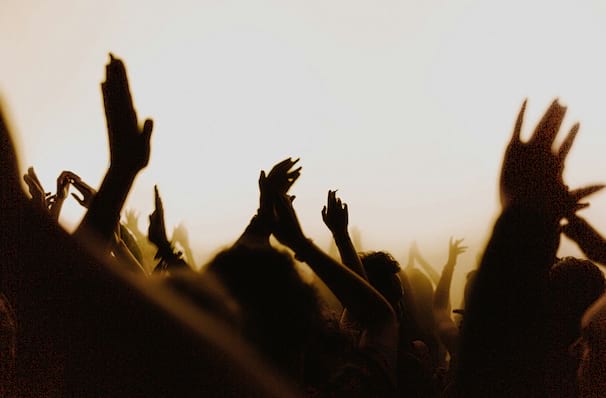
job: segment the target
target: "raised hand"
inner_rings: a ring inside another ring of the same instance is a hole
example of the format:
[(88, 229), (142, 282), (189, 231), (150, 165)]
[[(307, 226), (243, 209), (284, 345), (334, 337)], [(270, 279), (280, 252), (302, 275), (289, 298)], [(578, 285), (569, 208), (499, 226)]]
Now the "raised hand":
[(348, 208), (346, 203), (342, 203), (341, 199), (336, 197), (336, 190), (332, 191), (328, 190), (327, 205), (322, 208), (322, 218), (325, 224), (331, 231), (335, 235), (340, 235), (347, 234), (348, 220)]
[(125, 172), (138, 172), (148, 164), (150, 153), (150, 139), (153, 127), (152, 119), (146, 119), (141, 129), (139, 126), (137, 116), (132, 100), (125, 67), (122, 61), (110, 54), (110, 61), (106, 68), (106, 80), (101, 84), (103, 95), (105, 111), (107, 122), (110, 151), (110, 168), (117, 168)]
[(85, 235), (94, 235), (98, 245), (109, 248), (115, 228), (119, 221), (121, 210), (138, 172), (148, 164), (150, 153), (150, 138), (153, 124), (151, 120), (146, 120), (141, 130), (139, 127), (137, 117), (133, 104), (128, 84), (125, 67), (122, 61), (110, 55), (110, 61), (106, 68), (106, 80), (101, 85), (108, 130), (108, 136), (110, 148), (110, 166), (107, 171), (96, 195), (74, 235), (79, 238)]
[(462, 243), (464, 239), (458, 239), (453, 241), (453, 237), (450, 237), (449, 242), (449, 252), (447, 264), (448, 265), (452, 264), (454, 266), (456, 263), (457, 257), (461, 254), (465, 252), (467, 248), (466, 246), (461, 246), (461, 242)]
[(273, 215), (273, 205), (272, 201), (273, 195), (286, 195), (290, 188), (300, 176), (301, 167), (291, 170), (300, 159), (293, 160), (289, 157), (273, 166), (269, 173), (266, 176), (265, 171), (261, 171), (259, 179), (260, 201), (259, 213), (265, 216)]
[(57, 189), (56, 193), (49, 198), (49, 213), (52, 219), (58, 220), (61, 209), (69, 191), (70, 181), (69, 172), (62, 172), (57, 179), (56, 186), (57, 184)]
[(23, 176), (24, 182), (27, 184), (29, 192), (32, 198), (32, 203), (37, 207), (45, 211), (48, 211), (50, 192), (45, 192), (43, 187), (38, 178), (35, 172), (33, 167), (28, 168), (28, 173)]
[(164, 219), (164, 214), (163, 205), (157, 186), (154, 186), (155, 196), (155, 209), (149, 217), (148, 239), (160, 249), (171, 247), (167, 237)]
[(516, 122), (511, 140), (506, 150), (501, 173), (500, 188), (501, 203), (504, 208), (515, 206), (537, 209), (541, 212), (559, 219), (587, 205), (577, 203), (583, 198), (603, 188), (600, 184), (569, 192), (568, 187), (564, 184), (562, 176), (565, 160), (571, 148), (579, 129), (579, 123), (574, 124), (558, 151), (553, 151), (553, 145), (566, 112), (566, 108), (562, 106), (555, 100), (545, 113), (528, 142), (522, 142), (520, 138), (526, 104), (524, 101)]
[(336, 191), (328, 190), (327, 205), (322, 208), (322, 217), (325, 224), (331, 231), (340, 255), (342, 263), (362, 278), (368, 280), (364, 267), (359, 257), (355, 246), (348, 232), (348, 209), (347, 204), (342, 203), (340, 198), (336, 198)]
[(79, 176), (74, 173), (70, 171), (65, 171), (59, 176), (67, 180), (79, 191), (82, 196), (82, 199), (74, 193), (71, 194), (74, 199), (81, 205), (85, 208), (89, 208), (92, 201), (96, 194), (96, 190), (81, 180)]

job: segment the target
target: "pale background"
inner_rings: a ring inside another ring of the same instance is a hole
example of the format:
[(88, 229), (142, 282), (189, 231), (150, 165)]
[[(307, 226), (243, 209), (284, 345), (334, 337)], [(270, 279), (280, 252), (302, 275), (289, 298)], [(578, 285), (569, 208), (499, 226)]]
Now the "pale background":
[[(606, 180), (606, 94), (606, 3), (599, 1), (559, 1), (313, 0), (169, 1), (0, 0), (0, 94), (6, 103), (18, 144), (22, 171), (32, 164), (48, 191), (62, 170), (72, 170), (97, 188), (108, 164), (107, 141), (99, 86), (109, 50), (125, 60), (139, 117), (155, 118), (151, 164), (138, 178), (125, 207), (140, 210), (142, 230), (153, 207), (153, 185), (157, 183), (163, 196), (169, 233), (182, 220), (188, 226), (198, 264), (238, 236), (256, 209), (258, 172), (288, 156), (301, 157), (303, 175), (293, 189), (300, 218), (308, 235), (327, 248), (329, 235), (319, 215), (329, 189), (337, 188), (350, 207), (350, 225), (361, 229), (362, 249), (387, 249), (403, 261), (413, 238), (438, 270), (445, 261), (448, 236), (464, 237), (471, 250), (461, 257), (454, 281), (459, 283), (477, 260), (498, 210), (496, 181), (503, 150), (521, 102), (528, 96), (526, 135), (555, 96), (570, 108), (563, 127), (582, 121), (581, 131), (567, 163), (566, 178), (571, 186)], [(606, 231), (606, 196), (594, 196), (591, 208), (583, 212), (596, 226)], [(72, 199), (65, 207), (61, 222), (69, 229), (76, 225), (83, 212)], [(561, 254), (577, 252), (567, 243)]]

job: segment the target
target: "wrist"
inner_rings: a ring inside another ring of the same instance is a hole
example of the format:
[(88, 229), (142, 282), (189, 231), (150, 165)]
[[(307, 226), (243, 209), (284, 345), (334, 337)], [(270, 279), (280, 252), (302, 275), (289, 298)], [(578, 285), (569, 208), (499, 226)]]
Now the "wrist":
[(292, 248), (295, 253), (295, 258), (302, 262), (308, 262), (309, 256), (312, 252), (314, 247), (314, 242), (310, 239), (304, 238), (302, 241), (298, 242), (296, 246)]

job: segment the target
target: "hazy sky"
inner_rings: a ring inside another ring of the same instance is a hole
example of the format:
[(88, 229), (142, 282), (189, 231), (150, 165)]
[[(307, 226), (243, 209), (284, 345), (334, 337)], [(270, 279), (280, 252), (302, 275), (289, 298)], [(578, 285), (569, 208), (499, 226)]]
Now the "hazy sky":
[[(498, 211), (496, 181), (504, 146), (523, 98), (529, 98), (525, 132), (529, 133), (547, 105), (557, 95), (569, 108), (564, 127), (581, 120), (581, 131), (567, 163), (566, 178), (571, 186), (606, 180), (606, 73), (606, 7), (602, 1), (398, 1), (314, 0), (170, 1), (0, 0), (0, 90), (16, 133), (22, 170), (33, 164), (47, 190), (52, 190), (61, 170), (73, 170), (92, 185), (98, 187), (109, 161), (100, 89), (109, 50), (125, 60), (139, 117), (155, 118), (151, 163), (138, 178), (125, 207), (139, 209), (144, 230), (153, 205), (153, 184), (157, 183), (164, 198), (168, 229), (185, 220), (199, 259), (234, 240), (246, 225), (258, 204), (257, 182), (259, 171), (286, 157), (301, 157), (302, 176), (293, 189), (300, 220), (311, 238), (327, 246), (328, 234), (319, 215), (329, 189), (337, 189), (350, 208), (350, 224), (361, 228), (364, 249), (387, 249), (402, 258), (413, 238), (439, 268), (445, 262), (448, 236), (465, 237), (471, 250), (462, 257), (457, 279), (475, 262)], [(606, 196), (596, 196), (585, 216), (606, 231)], [(66, 204), (62, 220), (66, 226), (75, 224), (83, 212), (73, 200)]]

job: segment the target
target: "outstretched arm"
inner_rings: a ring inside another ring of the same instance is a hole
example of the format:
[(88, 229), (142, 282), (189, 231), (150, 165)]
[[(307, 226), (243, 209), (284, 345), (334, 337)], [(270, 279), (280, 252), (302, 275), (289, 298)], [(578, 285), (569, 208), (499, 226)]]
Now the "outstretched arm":
[(150, 153), (150, 139), (153, 126), (151, 119), (147, 119), (142, 128), (140, 128), (130, 92), (125, 68), (123, 62), (110, 54), (110, 61), (106, 68), (106, 81), (101, 85), (103, 94), (110, 150), (110, 166), (98, 191), (82, 221), (75, 233), (77, 237), (92, 235), (101, 243), (109, 247), (114, 229), (119, 220), (120, 212), (137, 174), (148, 164)]
[(434, 294), (433, 307), (433, 311), (436, 322), (438, 335), (450, 353), (454, 356), (458, 342), (458, 329), (450, 315), (451, 308), (450, 301), (450, 291), (453, 273), (456, 263), (457, 257), (466, 251), (466, 247), (460, 245), (463, 239), (453, 241), (450, 237), (449, 246), (449, 254), (447, 262), (444, 267), (439, 281)]
[(365, 270), (355, 248), (352, 240), (348, 232), (348, 207), (346, 203), (342, 203), (340, 198), (336, 198), (336, 191), (328, 190), (327, 205), (322, 208), (322, 217), (325, 224), (331, 231), (340, 255), (342, 263), (363, 279), (368, 280)]
[(584, 254), (591, 260), (606, 265), (606, 241), (602, 235), (596, 230), (584, 219), (576, 215), (568, 216), (568, 224), (564, 225), (562, 229), (566, 236), (575, 241)]
[(528, 142), (521, 141), (520, 136), (525, 106), (525, 102), (517, 119), (511, 140), (505, 152), (501, 173), (500, 186), (502, 210), (485, 251), (466, 307), (459, 354), (458, 382), (461, 396), (499, 396), (506, 385), (511, 396), (535, 396), (544, 395), (541, 384), (535, 381), (542, 379), (543, 357), (545, 342), (546, 311), (544, 297), (549, 269), (553, 265), (559, 242), (559, 220), (583, 206), (577, 203), (587, 190), (569, 192), (562, 178), (565, 160), (579, 127), (575, 124), (559, 149), (554, 153), (553, 145), (566, 111), (556, 100), (551, 104)]
[(325, 253), (306, 237), (301, 228), (292, 205), (292, 199), (284, 195), (276, 195), (274, 200), (277, 219), (274, 234), (279, 241), (294, 251), (297, 258), (302, 261), (306, 262), (331, 290), (342, 303), (373, 337), (381, 340), (383, 345), (393, 345), (397, 349), (397, 324), (394, 312), (389, 304), (382, 295), (369, 285), (366, 281), (346, 267), (337, 262)]

